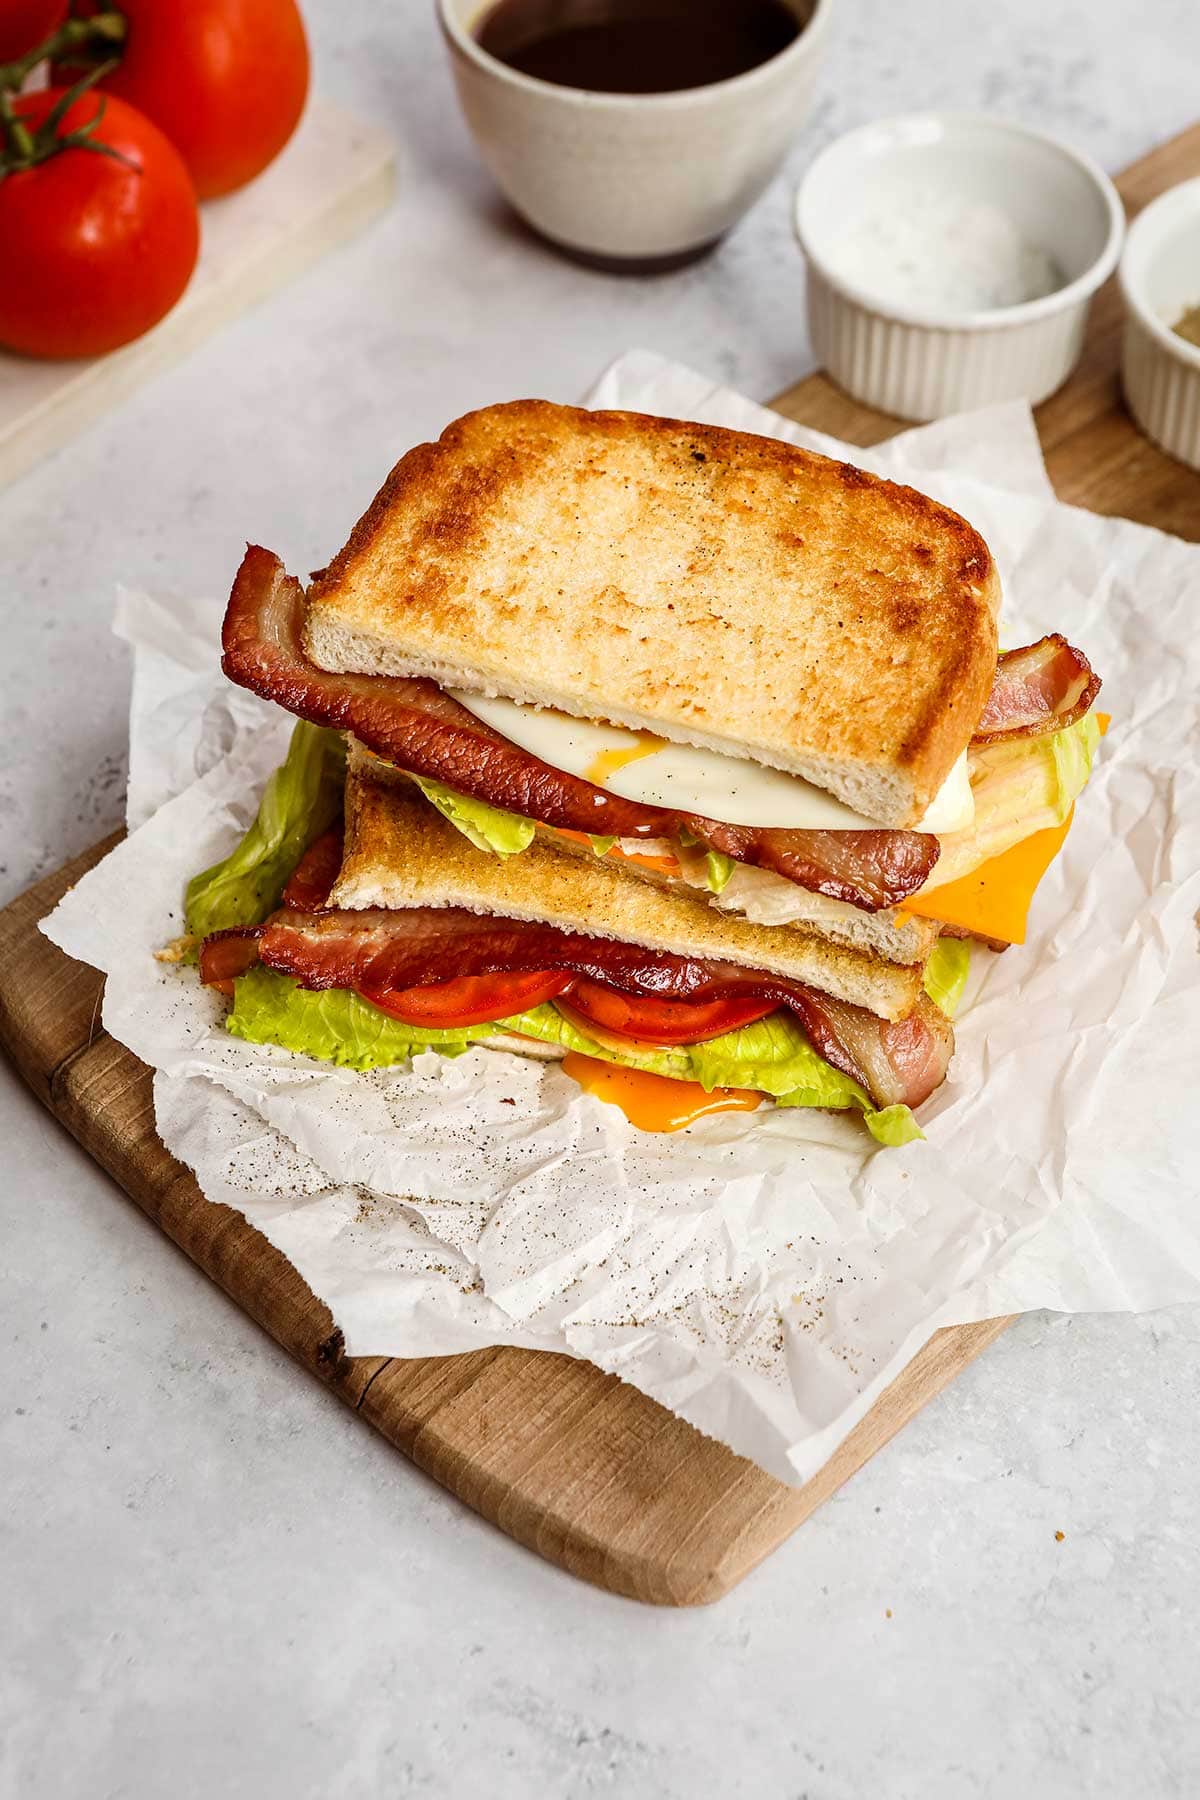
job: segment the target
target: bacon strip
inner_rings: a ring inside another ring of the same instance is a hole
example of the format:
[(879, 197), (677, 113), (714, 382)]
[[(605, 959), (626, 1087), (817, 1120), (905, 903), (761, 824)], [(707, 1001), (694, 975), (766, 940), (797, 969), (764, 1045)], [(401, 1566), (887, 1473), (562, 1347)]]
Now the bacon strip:
[(707, 848), (721, 851), (737, 861), (769, 869), (805, 888), (874, 911), (896, 905), (925, 884), (937, 860), (940, 846), (932, 834), (883, 830), (837, 832), (753, 829), (628, 801), (550, 766), (498, 735), (431, 681), (374, 675), (332, 674), (314, 667), (304, 655), (301, 637), (305, 606), (302, 588), (271, 552), (250, 545), (238, 573), (225, 619), (223, 669), (231, 680), (316, 723), (350, 731), (376, 753), (405, 771), (446, 783), (455, 790), (559, 829), (626, 838), (676, 836), (683, 826)]
[(806, 831), (734, 826), (688, 815), (680, 821), (709, 849), (720, 851), (736, 861), (776, 873), (808, 891), (825, 894), (872, 912), (898, 903), (924, 886), (941, 852), (937, 838), (927, 833), (881, 829), (869, 831)]
[(866, 1089), (878, 1105), (919, 1104), (943, 1081), (954, 1043), (950, 1024), (925, 996), (908, 1018), (895, 1024), (787, 978), (722, 961), (696, 959), (611, 939), (596, 939), (545, 924), (475, 914), (459, 908), (414, 908), (397, 911), (378, 909), (305, 913), (283, 908), (260, 929), (256, 947), (264, 965), (297, 978), (304, 988), (403, 989), (488, 973), (564, 969), (634, 995), (698, 1002), (735, 997), (765, 998), (793, 1011), (821, 1056)]
[(1055, 632), (1026, 647), (1003, 653), (998, 660), (995, 679), (972, 740), (974, 745), (985, 745), (1003, 738), (1036, 736), (1064, 729), (1085, 715), (1100, 692), (1101, 684), (1084, 655)]
[(324, 907), (339, 875), (344, 853), (344, 823), (340, 821), (316, 839), (301, 858), (284, 888), (280, 903), (285, 908), (312, 910)]
[(202, 942), (199, 959), (199, 966), (202, 983), (232, 993), (232, 981), (246, 973), (259, 959), (259, 943), (263, 926), (233, 928), (211, 934)]

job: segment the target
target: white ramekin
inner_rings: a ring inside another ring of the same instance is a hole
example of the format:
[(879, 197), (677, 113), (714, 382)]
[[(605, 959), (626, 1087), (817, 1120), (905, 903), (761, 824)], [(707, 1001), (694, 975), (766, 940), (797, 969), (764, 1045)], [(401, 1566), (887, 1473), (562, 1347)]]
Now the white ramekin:
[[(1061, 386), (1079, 359), (1091, 297), (1117, 264), (1124, 230), (1124, 211), (1113, 183), (1090, 159), (1047, 135), (999, 118), (967, 113), (919, 113), (867, 125), (837, 140), (812, 164), (796, 196), (795, 226), (808, 263), (808, 309), (812, 346), (825, 371), (857, 400), (907, 419), (926, 420), (1015, 398), (1038, 402)], [(1066, 276), (1065, 285), (1043, 298), (1004, 307), (958, 313), (914, 307), (867, 289), (838, 271), (839, 239), (856, 217), (870, 217), (880, 205), (899, 207), (917, 189), (971, 205), (989, 205), (1008, 213), (1023, 240), (1050, 255)]]
[(763, 193), (804, 121), (823, 56), (835, 0), (786, 0), (807, 23), (791, 45), (743, 75), (694, 89), (635, 95), (569, 88), (524, 75), (484, 51), (472, 35), (488, 0), (436, 0), (461, 106), (481, 156), (515, 209), (543, 235), (571, 254), (609, 266), (650, 269), (681, 262), (713, 245)]
[(1132, 414), (1143, 431), (1171, 455), (1200, 470), (1200, 347), (1189, 344), (1171, 329), (1184, 313), (1200, 305), (1200, 181), (1199, 177), (1172, 188), (1148, 206), (1132, 224), (1120, 266), (1120, 283), (1126, 306), (1122, 371), (1126, 397)]

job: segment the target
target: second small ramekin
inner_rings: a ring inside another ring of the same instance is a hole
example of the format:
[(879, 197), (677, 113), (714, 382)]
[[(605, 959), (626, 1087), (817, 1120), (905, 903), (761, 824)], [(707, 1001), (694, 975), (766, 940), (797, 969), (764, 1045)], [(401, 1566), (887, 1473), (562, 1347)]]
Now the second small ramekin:
[(1191, 467), (1200, 470), (1200, 347), (1183, 340), (1173, 328), (1185, 312), (1200, 306), (1200, 181), (1199, 177), (1172, 188), (1149, 205), (1132, 224), (1120, 266), (1120, 282), (1126, 306), (1122, 372), (1127, 401), (1137, 424), (1162, 448)]
[[(925, 420), (1021, 397), (1037, 404), (1064, 383), (1080, 356), (1091, 298), (1116, 265), (1124, 232), (1124, 211), (1112, 182), (1091, 160), (1046, 134), (987, 115), (924, 112), (868, 125), (837, 140), (811, 166), (796, 198), (796, 229), (808, 262), (809, 327), (814, 350), (824, 370), (857, 400), (906, 419)], [(902, 208), (906, 193), (920, 188), (966, 204), (1002, 208), (1028, 243), (1049, 254), (1065, 274), (1064, 284), (1044, 297), (1006, 306), (962, 312), (917, 307), (865, 288), (838, 270), (838, 239), (853, 216), (865, 217), (871, 199)]]

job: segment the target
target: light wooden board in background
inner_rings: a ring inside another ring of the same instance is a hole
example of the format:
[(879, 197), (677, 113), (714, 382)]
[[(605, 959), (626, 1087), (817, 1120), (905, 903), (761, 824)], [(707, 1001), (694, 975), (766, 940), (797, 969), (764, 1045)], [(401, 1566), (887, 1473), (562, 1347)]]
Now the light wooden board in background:
[(311, 101), (295, 136), (263, 174), (237, 193), (201, 206), (201, 256), (185, 295), (171, 313), (142, 338), (107, 356), (64, 363), (27, 359), (0, 350), (0, 486), (8, 483), (120, 402), (137, 387), (186, 355), (207, 337), (358, 231), (389, 202), (394, 186), (396, 145), (390, 137), (319, 99)]
[[(519, 1542), (582, 1578), (640, 1600), (682, 1606), (720, 1597), (769, 1553), (1006, 1327), (1004, 1319), (939, 1332), (898, 1378), (821, 1472), (802, 1489), (787, 1488), (617, 1379), (567, 1357), (504, 1347), (444, 1359), (347, 1358), (332, 1318), (291, 1267), (238, 1213), (205, 1201), (191, 1174), (169, 1156), (154, 1133), (150, 1071), (97, 1027), (101, 979), (48, 944), (35, 927), (64, 891), (110, 847), (110, 839), (41, 883), (0, 913), (0, 1040), (39, 1098), (124, 1189), (245, 1311), (419, 1466)], [(1065, 499), (1200, 538), (1200, 479), (1140, 438), (1120, 408), (1116, 377), (1118, 317), (1114, 293), (1100, 297), (1083, 366), (1066, 389), (1040, 409), (1039, 427), (1055, 486)], [(860, 407), (816, 375), (775, 402), (788, 415), (863, 446), (891, 435), (899, 423)], [(1131, 211), (1174, 182), (1200, 173), (1200, 125), (1134, 166), (1119, 183)]]

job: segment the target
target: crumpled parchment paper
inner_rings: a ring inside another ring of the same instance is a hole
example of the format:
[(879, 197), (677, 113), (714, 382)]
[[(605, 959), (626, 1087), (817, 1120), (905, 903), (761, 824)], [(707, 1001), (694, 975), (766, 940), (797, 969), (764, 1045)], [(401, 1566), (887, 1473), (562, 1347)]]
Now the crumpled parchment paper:
[(233, 1040), (222, 1028), (223, 1002), (151, 952), (178, 933), (186, 878), (225, 853), (253, 816), (261, 784), (283, 754), (291, 721), (222, 681), (216, 662), (221, 605), (120, 593), (116, 628), (135, 648), (128, 839), (67, 896), (43, 929), (62, 948), (107, 972), (104, 1026), (154, 1067), (158, 1129), (210, 1197), (242, 1209), (330, 1306), (352, 1354), (431, 1355), (506, 1341), (579, 1355), (613, 1371), (791, 1484), (810, 1478), (937, 1327), (1025, 1309), (1145, 1308), (1200, 1296), (1200, 953), (1200, 549), (1122, 520), (1099, 518), (1055, 502), (1027, 408), (1005, 406), (911, 431), (870, 454), (836, 445), (662, 358), (635, 351), (606, 372), (588, 401), (717, 422), (803, 442), (910, 481), (965, 513), (990, 542), (1006, 588), (1003, 640), (1014, 644), (1058, 628), (1081, 645), (1105, 680), (1102, 704), (1114, 719), (1064, 851), (1039, 890), (1028, 943), (997, 958), (978, 952), (949, 1082), (921, 1112), (927, 1142), (879, 1151), (855, 1121), (796, 1109), (717, 1117), (674, 1136), (643, 1135), (552, 1067), (479, 1048), (456, 1061), (425, 1053), (409, 1067), (363, 1075)]

